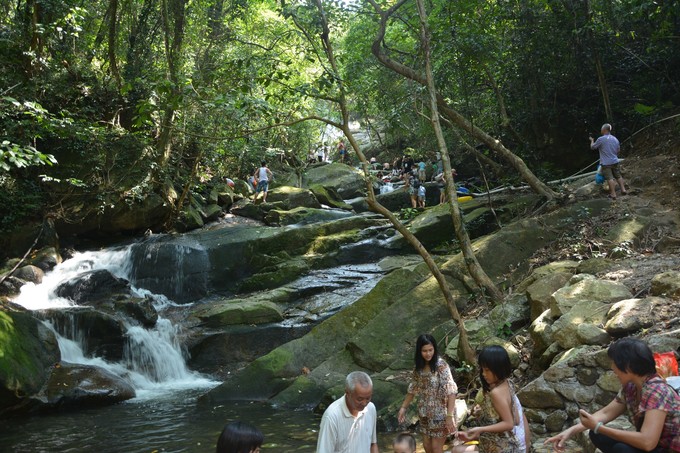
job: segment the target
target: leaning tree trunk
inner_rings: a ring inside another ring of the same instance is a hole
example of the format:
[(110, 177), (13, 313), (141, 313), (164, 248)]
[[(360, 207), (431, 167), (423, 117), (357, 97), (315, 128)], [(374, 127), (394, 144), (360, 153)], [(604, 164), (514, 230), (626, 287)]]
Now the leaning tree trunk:
[[(537, 178), (522, 159), (509, 150), (497, 139), (493, 137), (475, 125), (448, 104), (445, 98), (441, 94), (436, 93), (437, 105), (442, 115), (476, 139), (482, 142), (516, 169), (522, 178), (535, 192), (549, 200), (556, 198), (557, 194), (549, 187)], [(387, 10), (383, 10), (374, 0), (367, 0), (373, 7), (380, 17), (379, 29), (372, 45), (372, 52), (381, 64), (399, 74), (422, 85), (427, 87), (427, 81), (426, 77), (409, 67), (390, 58), (384, 51), (382, 45), (385, 38), (387, 23), (394, 12), (407, 1), (401, 0), (393, 6)]]
[(499, 303), (503, 300), (503, 295), (494, 284), (479, 263), (474, 253), (468, 233), (463, 224), (462, 217), (459, 206), (447, 147), (439, 119), (436, 95), (436, 89), (432, 72), (430, 49), (430, 37), (427, 25), (427, 15), (422, 0), (416, 0), (421, 26), (421, 43), (425, 59), (425, 67), (428, 91), (430, 100), (431, 120), (435, 133), (445, 172), (446, 191), (449, 199), (449, 206), (456, 235), (460, 244), (466, 266), (470, 274), (478, 285), (494, 302)]
[[(349, 128), (349, 113), (347, 105), (345, 86), (343, 80), (338, 76), (339, 72), (330, 38), (330, 32), (322, 0), (316, 0), (316, 4), (321, 17), (321, 21), (323, 29), (321, 36), (323, 46), (336, 82), (339, 90), (339, 97), (338, 102), (343, 122), (339, 124), (330, 121), (326, 122), (340, 128), (361, 161), (367, 187), (367, 202), (373, 210), (388, 219), (404, 238), (421, 256), (436, 280), (444, 296), (447, 308), (451, 316), (457, 323), (459, 330), (459, 348), (462, 349), (464, 360), (473, 364), (476, 358), (470, 343), (464, 323), (455, 303), (454, 299), (445, 277), (427, 250), (413, 233), (406, 228), (393, 213), (379, 203), (376, 198), (369, 170), (369, 163)], [(458, 275), (458, 279), (465, 281), (464, 275)]]

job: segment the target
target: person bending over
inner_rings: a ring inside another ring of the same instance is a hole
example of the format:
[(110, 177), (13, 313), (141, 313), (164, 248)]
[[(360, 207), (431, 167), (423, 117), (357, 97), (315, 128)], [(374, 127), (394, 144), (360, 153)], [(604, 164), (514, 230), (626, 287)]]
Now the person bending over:
[[(658, 375), (652, 351), (643, 341), (631, 338), (623, 338), (612, 344), (608, 350), (608, 355), (612, 362), (611, 368), (623, 387), (613, 401), (593, 414), (580, 409), (580, 422), (557, 435), (546, 440), (545, 444), (552, 443), (557, 451), (564, 451), (566, 441), (574, 435), (588, 429), (591, 442), (604, 453), (631, 453), (646, 452), (663, 453), (680, 452), (680, 395)], [(632, 423), (636, 427), (635, 431), (620, 430), (607, 426), (608, 423), (624, 413), (628, 413)]]

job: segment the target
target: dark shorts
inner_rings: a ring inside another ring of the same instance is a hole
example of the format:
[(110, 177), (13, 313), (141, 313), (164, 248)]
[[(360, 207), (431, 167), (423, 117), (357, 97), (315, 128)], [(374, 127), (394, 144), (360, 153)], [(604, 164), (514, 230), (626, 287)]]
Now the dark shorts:
[(259, 181), (257, 187), (257, 193), (262, 192), (267, 192), (268, 190), (268, 180), (262, 180), (264, 181)]
[(601, 173), (605, 178), (607, 180), (618, 179), (622, 177), (619, 167), (619, 163), (612, 165), (601, 165)]

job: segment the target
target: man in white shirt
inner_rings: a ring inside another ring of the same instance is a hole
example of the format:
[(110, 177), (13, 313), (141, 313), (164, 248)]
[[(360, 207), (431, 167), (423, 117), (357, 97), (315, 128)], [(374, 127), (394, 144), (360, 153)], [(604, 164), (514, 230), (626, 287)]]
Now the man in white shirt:
[(344, 396), (333, 402), (324, 413), (321, 421), (316, 453), (379, 453), (376, 430), (377, 415), (375, 405), (370, 402), (372, 396), (373, 386), (370, 376), (364, 372), (356, 371), (349, 374), (346, 379)]

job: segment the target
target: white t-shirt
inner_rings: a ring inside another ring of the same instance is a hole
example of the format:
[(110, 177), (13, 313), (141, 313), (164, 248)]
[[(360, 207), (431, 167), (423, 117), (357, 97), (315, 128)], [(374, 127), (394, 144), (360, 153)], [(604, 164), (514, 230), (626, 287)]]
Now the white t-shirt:
[(259, 170), (258, 180), (261, 181), (268, 181), (267, 167), (261, 167)]
[(350, 413), (345, 400), (345, 395), (331, 404), (324, 413), (321, 421), (316, 453), (370, 453), (371, 443), (377, 443), (376, 425), (377, 415), (375, 405), (371, 402), (355, 417)]

